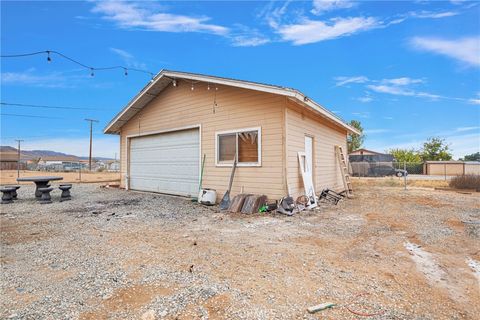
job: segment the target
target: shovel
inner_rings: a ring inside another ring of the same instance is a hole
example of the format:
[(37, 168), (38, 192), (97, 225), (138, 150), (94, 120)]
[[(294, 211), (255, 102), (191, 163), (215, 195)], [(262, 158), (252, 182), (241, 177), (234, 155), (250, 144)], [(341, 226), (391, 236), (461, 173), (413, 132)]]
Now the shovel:
[(229, 208), (230, 204), (230, 192), (232, 185), (235, 171), (237, 163), (235, 159), (234, 161), (232, 171), (230, 179), (229, 187), (222, 199), (219, 206), (220, 210), (226, 210)]

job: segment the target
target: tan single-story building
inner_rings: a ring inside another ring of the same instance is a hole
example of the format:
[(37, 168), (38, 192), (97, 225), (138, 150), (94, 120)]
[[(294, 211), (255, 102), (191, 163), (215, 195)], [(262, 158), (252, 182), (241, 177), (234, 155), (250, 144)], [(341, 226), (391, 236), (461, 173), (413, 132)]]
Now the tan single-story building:
[(450, 161), (426, 161), (424, 164), (424, 173), (427, 175), (437, 175), (454, 176), (458, 175), (471, 174), (480, 175), (480, 162), (476, 162)]
[(121, 185), (127, 189), (157, 192), (188, 196), (197, 196), (203, 158), (205, 154), (205, 162), (202, 187), (216, 189), (219, 199), (227, 189), (235, 156), (238, 163), (231, 192), (233, 196), (241, 192), (266, 195), (271, 199), (277, 199), (288, 194), (295, 196), (304, 194), (302, 177), (299, 168), (298, 152), (306, 152), (305, 160), (311, 168), (313, 182), (317, 193), (326, 187), (338, 190), (344, 190), (341, 170), (335, 154), (335, 146), (340, 145), (346, 153), (346, 139), (349, 132), (358, 133), (355, 129), (345, 123), (334, 114), (295, 89), (253, 82), (189, 73), (163, 70), (118, 113), (104, 129), (105, 134), (116, 134), (120, 136), (120, 161)]

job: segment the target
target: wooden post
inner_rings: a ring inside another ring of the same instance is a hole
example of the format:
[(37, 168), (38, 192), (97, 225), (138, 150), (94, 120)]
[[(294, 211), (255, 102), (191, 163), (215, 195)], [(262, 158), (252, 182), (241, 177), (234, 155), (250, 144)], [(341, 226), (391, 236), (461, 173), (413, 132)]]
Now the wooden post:
[(17, 178), (21, 177), (20, 176), (20, 168), (21, 154), (21, 150), (20, 152), (21, 146), (21, 142), (25, 140), (23, 140), (17, 139), (16, 141), (18, 142), (17, 153)]

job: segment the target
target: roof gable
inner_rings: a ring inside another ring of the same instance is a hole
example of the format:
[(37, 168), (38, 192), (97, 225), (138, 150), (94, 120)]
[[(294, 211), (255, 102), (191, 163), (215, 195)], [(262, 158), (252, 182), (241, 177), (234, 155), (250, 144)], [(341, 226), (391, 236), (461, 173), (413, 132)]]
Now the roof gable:
[(275, 94), (285, 96), (293, 100), (302, 106), (311, 109), (326, 119), (343, 128), (349, 132), (360, 134), (357, 130), (347, 124), (337, 116), (319, 104), (310, 99), (299, 91), (295, 89), (284, 87), (254, 82), (190, 73), (181, 72), (175, 71), (163, 70), (140, 91), (109, 123), (104, 129), (104, 133), (109, 134), (119, 134), (121, 127), (133, 117), (137, 113), (163, 91), (168, 85), (175, 85), (177, 79), (187, 80), (194, 82), (206, 82), (204, 83), (223, 85)]

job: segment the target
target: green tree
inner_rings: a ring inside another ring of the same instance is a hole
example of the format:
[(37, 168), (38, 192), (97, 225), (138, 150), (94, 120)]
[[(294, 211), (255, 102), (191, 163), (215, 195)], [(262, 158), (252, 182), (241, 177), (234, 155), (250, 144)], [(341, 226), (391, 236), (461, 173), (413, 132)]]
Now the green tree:
[(423, 161), (443, 161), (452, 159), (452, 155), (450, 151), (449, 147), (445, 142), (445, 140), (438, 137), (432, 137), (427, 140), (423, 145), (423, 149), (421, 150), (420, 155)]
[(471, 154), (463, 156), (465, 157), (458, 160), (463, 161), (480, 161), (480, 152), (478, 152)]
[(398, 148), (396, 149), (391, 149), (387, 151), (390, 154), (399, 162), (415, 163), (419, 163), (422, 162), (422, 159), (418, 151), (417, 151), (413, 149), (402, 149)]
[(348, 134), (347, 141), (348, 153), (349, 153), (362, 147), (365, 137), (363, 133), (363, 128), (361, 125), (360, 121), (355, 120), (351, 120), (349, 124), (351, 126), (357, 129), (361, 134), (351, 134), (353, 133)]

